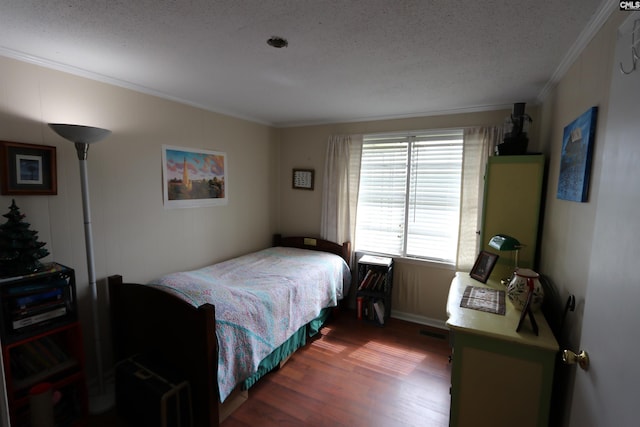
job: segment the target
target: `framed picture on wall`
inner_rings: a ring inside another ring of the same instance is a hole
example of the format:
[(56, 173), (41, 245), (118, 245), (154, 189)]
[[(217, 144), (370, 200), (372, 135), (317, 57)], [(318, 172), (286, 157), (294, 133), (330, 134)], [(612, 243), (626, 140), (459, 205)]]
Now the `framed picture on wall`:
[(200, 207), (207, 206), (226, 205), (228, 201), (227, 180), (227, 154), (222, 152), (162, 145), (164, 207), (169, 208)]
[(57, 195), (56, 147), (50, 146), (0, 141), (0, 193), (4, 195)]
[(292, 169), (292, 188), (296, 189), (313, 190), (314, 188), (314, 169)]

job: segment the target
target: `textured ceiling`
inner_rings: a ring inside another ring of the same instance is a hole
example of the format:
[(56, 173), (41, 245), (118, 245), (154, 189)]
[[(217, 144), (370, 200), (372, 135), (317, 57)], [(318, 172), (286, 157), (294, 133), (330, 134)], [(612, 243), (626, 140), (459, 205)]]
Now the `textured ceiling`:
[[(0, 54), (164, 97), (225, 114), (277, 126), (402, 117), (502, 108), (517, 102), (535, 102), (590, 23), (605, 9), (606, 0), (491, 0), (349, 0), (0, 0)], [(274, 35), (286, 38), (290, 46), (280, 49), (269, 47), (265, 41)]]

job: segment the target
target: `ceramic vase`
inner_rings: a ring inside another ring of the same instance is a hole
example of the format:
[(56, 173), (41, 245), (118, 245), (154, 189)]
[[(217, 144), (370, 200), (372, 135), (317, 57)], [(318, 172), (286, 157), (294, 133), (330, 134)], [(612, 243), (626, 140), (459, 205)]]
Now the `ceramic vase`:
[(532, 312), (540, 309), (544, 298), (544, 291), (539, 279), (539, 274), (529, 269), (517, 269), (514, 274), (507, 288), (507, 296), (517, 310), (523, 310), (529, 293), (533, 291), (531, 303)]

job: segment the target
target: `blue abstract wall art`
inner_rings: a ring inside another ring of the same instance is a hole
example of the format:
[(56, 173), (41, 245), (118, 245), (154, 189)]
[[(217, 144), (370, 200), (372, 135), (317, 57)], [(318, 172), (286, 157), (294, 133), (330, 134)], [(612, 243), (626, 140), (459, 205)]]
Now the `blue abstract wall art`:
[(592, 107), (564, 128), (557, 196), (558, 199), (581, 202), (587, 202), (588, 188), (596, 126), (598, 107)]

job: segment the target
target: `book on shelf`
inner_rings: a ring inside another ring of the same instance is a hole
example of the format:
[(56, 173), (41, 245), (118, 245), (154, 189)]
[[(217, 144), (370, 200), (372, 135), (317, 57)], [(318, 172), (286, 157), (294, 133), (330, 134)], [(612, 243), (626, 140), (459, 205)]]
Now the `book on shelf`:
[(64, 302), (59, 305), (52, 306), (43, 311), (31, 312), (23, 316), (19, 316), (13, 319), (12, 326), (14, 330), (16, 330), (59, 317), (67, 315), (67, 307)]
[(384, 287), (386, 280), (386, 274), (381, 274), (383, 273), (379, 274), (379, 280), (377, 281), (373, 290), (378, 291), (384, 291)]
[(20, 378), (24, 378), (31, 375), (35, 374), (41, 371), (31, 359), (27, 353), (19, 348), (12, 350), (11, 358), (13, 363), (15, 362), (14, 370), (14, 374)]
[(376, 272), (372, 275), (372, 279), (369, 284), (367, 288), (368, 290), (372, 290), (372, 291), (376, 289), (377, 283), (379, 281), (380, 275), (378, 272)]
[(35, 347), (35, 342), (31, 341), (23, 344), (13, 349), (11, 353), (13, 374), (20, 378), (25, 378), (37, 374), (39, 374), (52, 368), (58, 364), (58, 362), (51, 360), (44, 354), (40, 353), (38, 348)]
[(56, 287), (52, 288), (48, 287), (41, 292), (29, 294), (28, 295), (15, 297), (13, 300), (13, 304), (14, 308), (20, 309), (24, 309), (41, 304), (62, 299), (63, 295), (63, 287)]
[(364, 277), (359, 284), (358, 289), (359, 290), (360, 290), (364, 289), (365, 285), (368, 281), (369, 280), (372, 273), (371, 270), (367, 271), (367, 272)]
[(364, 299), (363, 310), (363, 318), (369, 321), (375, 321), (376, 319), (376, 315), (374, 305), (374, 301), (370, 298), (366, 298)]
[(373, 302), (373, 307), (374, 307), (377, 318), (378, 321), (382, 324), (384, 324), (384, 317), (385, 310), (384, 303), (380, 300)]
[(32, 283), (26, 284), (20, 284), (9, 287), (6, 291), (8, 295), (19, 295), (29, 293), (33, 293), (57, 287), (64, 287), (69, 285), (69, 278), (60, 277), (53, 279), (40, 281)]
[(372, 270), (368, 270), (359, 287), (358, 290), (361, 290), (369, 288), (370, 284), (374, 278), (375, 274), (376, 273)]
[(28, 358), (37, 366), (39, 371), (47, 369), (55, 365), (55, 361), (49, 359), (42, 353), (36, 348), (35, 341), (30, 341), (23, 344), (20, 349), (24, 350)]
[(23, 318), (50, 311), (58, 308), (63, 306), (67, 306), (66, 300), (61, 299), (52, 300), (43, 302), (26, 307), (14, 310), (11, 313), (11, 320), (19, 320)]
[(13, 376), (20, 381), (27, 380), (32, 381), (35, 376), (42, 376), (55, 371), (62, 370), (74, 361), (69, 356), (52, 337), (45, 336), (38, 339), (24, 342), (14, 347), (10, 350), (11, 370)]
[(37, 350), (39, 354), (40, 354), (49, 361), (50, 365), (56, 365), (62, 362), (64, 360), (60, 360), (44, 343), (42, 338), (37, 340), (33, 341), (33, 345)]
[(65, 352), (60, 344), (52, 337), (47, 336), (40, 339), (41, 343), (50, 350), (50, 351), (54, 356), (60, 363), (65, 361), (69, 359), (69, 355)]

